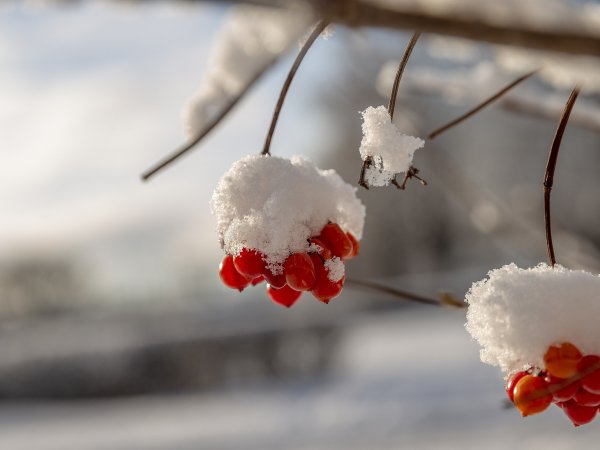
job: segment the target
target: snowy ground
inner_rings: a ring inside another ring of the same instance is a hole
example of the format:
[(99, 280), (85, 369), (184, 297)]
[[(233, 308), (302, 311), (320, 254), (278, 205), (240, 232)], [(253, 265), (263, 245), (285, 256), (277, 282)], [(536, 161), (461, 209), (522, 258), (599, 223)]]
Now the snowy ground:
[(321, 379), (256, 386), (237, 390), (86, 402), (5, 404), (0, 407), (0, 449), (88, 450), (125, 449), (295, 449), (442, 449), (534, 449), (595, 448), (600, 437), (598, 422), (576, 430), (557, 408), (538, 416), (522, 420), (516, 411), (503, 409), (504, 395), (499, 371), (479, 363), (477, 349), (462, 327), (464, 319), (459, 311), (416, 309), (366, 317), (348, 325), (338, 352), (335, 372)]

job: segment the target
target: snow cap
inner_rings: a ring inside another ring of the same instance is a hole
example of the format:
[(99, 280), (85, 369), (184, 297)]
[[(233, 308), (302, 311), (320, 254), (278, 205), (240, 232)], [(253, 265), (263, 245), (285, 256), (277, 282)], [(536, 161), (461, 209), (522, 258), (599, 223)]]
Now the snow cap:
[(424, 146), (424, 140), (419, 138), (404, 134), (391, 122), (391, 118), (385, 106), (370, 107), (361, 112), (363, 120), (362, 128), (363, 136), (359, 151), (363, 161), (370, 157), (373, 163), (366, 173), (366, 180), (370, 185), (379, 186), (387, 185), (396, 174), (408, 171), (412, 163), (414, 152)]
[(211, 210), (217, 219), (217, 230), (224, 249), (228, 254), (238, 255), (244, 247), (256, 249), (265, 254), (268, 266), (275, 273), (281, 273), (282, 265), (288, 255), (295, 252), (306, 252), (309, 248), (308, 238), (318, 235), (329, 221), (339, 224), (345, 231), (350, 231), (358, 240), (362, 237), (365, 214), (365, 207), (356, 195), (357, 189), (344, 181), (334, 170), (320, 170), (311, 161), (294, 155), (291, 160), (275, 156), (249, 155), (234, 163), (221, 179), (215, 190), (210, 203)]
[(598, 321), (600, 314), (600, 276), (581, 270), (570, 270), (558, 265), (554, 268), (542, 263), (533, 268), (521, 269), (513, 263), (488, 272), (488, 278), (474, 283), (465, 297), (468, 306), (466, 329), (481, 346), (480, 356), (483, 362), (499, 367), (507, 376), (528, 366), (544, 367), (543, 356), (550, 345), (571, 342), (585, 354), (600, 354), (600, 328)]

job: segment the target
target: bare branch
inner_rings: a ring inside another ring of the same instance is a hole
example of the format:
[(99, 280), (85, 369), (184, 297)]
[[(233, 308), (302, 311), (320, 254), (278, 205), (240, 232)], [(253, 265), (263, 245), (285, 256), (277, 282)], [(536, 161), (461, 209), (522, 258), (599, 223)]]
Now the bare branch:
[(446, 124), (429, 133), (428, 139), (432, 140), (441, 134), (457, 125), (471, 117), (501, 97), (512, 89), (538, 72), (539, 69), (530, 72), (518, 78), (484, 101), (467, 112)]
[(458, 300), (454, 297), (447, 293), (442, 293), (439, 300), (423, 296), (406, 291), (390, 287), (374, 282), (357, 280), (355, 279), (346, 279), (345, 283), (351, 287), (362, 288), (387, 294), (399, 298), (419, 303), (437, 306), (451, 306), (459, 308), (465, 308), (466, 304)]
[(270, 127), (268, 131), (264, 146), (262, 151), (262, 155), (270, 155), (270, 147), (275, 128), (279, 117), (280, 112), (294, 77), (299, 67), (308, 51), (319, 36), (324, 31), (328, 24), (326, 21), (321, 21), (316, 26), (300, 50), (287, 76), (279, 96), (273, 115)]
[(568, 99), (558, 124), (550, 151), (543, 184), (544, 190), (544, 213), (546, 237), (547, 246), (549, 261), (552, 266), (556, 265), (556, 260), (553, 246), (551, 224), (550, 201), (551, 190), (553, 186), (554, 175), (561, 143), (569, 118), (572, 109), (580, 91), (580, 87), (576, 86), (571, 93)]

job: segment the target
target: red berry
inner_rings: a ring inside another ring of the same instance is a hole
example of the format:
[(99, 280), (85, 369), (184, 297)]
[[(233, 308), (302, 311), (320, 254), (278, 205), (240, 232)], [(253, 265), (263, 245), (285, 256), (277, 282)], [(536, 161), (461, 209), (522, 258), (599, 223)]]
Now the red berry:
[(577, 393), (581, 386), (581, 382), (579, 380), (570, 382), (569, 380), (558, 378), (548, 374), (545, 379), (553, 396), (554, 402), (564, 402), (570, 400)]
[(346, 258), (349, 259), (353, 258), (358, 255), (360, 249), (360, 245), (358, 241), (352, 233), (348, 232), (347, 231), (346, 235), (351, 242), (353, 247), (351, 254)]
[(231, 255), (226, 255), (222, 261), (219, 268), (219, 274), (221, 279), (225, 285), (231, 288), (239, 290), (241, 292), (250, 282), (250, 280), (239, 273), (236, 269)]
[(584, 388), (580, 388), (574, 395), (573, 400), (582, 406), (596, 407), (600, 406), (600, 395), (589, 392)]
[(328, 271), (320, 257), (316, 254), (312, 253), (310, 256), (314, 265), (316, 273), (316, 280), (314, 285), (311, 290), (311, 292), (315, 298), (327, 304), (332, 299), (339, 295), (343, 289), (344, 278), (336, 282), (332, 282), (328, 277)]
[(311, 289), (314, 284), (316, 279), (315, 268), (311, 258), (305, 253), (294, 253), (287, 258), (284, 264), (284, 272), (288, 286), (298, 291), (306, 291)]
[(577, 404), (574, 400), (570, 400), (570, 401), (563, 403), (561, 407), (565, 413), (576, 427), (583, 425), (592, 421), (597, 413), (598, 409), (597, 407), (592, 407), (584, 406)]
[(505, 389), (508, 396), (511, 401), (514, 401), (514, 388), (518, 381), (526, 375), (528, 375), (528, 371), (521, 371), (513, 374), (509, 377), (508, 381), (505, 386)]
[(327, 260), (332, 258), (333, 257), (333, 253), (331, 251), (327, 246), (321, 239), (317, 238), (310, 238), (310, 243), (313, 244), (317, 245), (321, 249), (315, 253), (319, 254), (322, 258), (323, 260)]
[(277, 289), (283, 288), (286, 284), (286, 278), (284, 274), (282, 273), (283, 274), (274, 275), (267, 267), (263, 273), (264, 277), (268, 283), (269, 284), (273, 287)]
[(334, 255), (343, 259), (348, 257), (352, 253), (353, 249), (352, 243), (338, 224), (334, 223), (329, 223), (322, 229), (318, 238), (322, 240), (332, 252)]
[(585, 355), (579, 362), (577, 366), (577, 372), (583, 375), (582, 382), (582, 386), (588, 391), (595, 394), (600, 394), (600, 357), (593, 355)]
[(267, 292), (270, 298), (275, 302), (279, 304), (288, 308), (292, 306), (300, 297), (303, 293), (293, 289), (286, 285), (279, 289), (275, 288), (271, 285), (267, 285)]
[(544, 361), (546, 369), (550, 374), (556, 377), (565, 379), (574, 375), (577, 371), (577, 365), (583, 356), (579, 350), (573, 344), (566, 342), (558, 346), (554, 345), (549, 347), (544, 356)]
[(248, 278), (253, 279), (261, 275), (265, 269), (264, 255), (256, 250), (244, 248), (234, 259), (235, 266), (238, 272)]
[(548, 391), (548, 387), (543, 377), (528, 374), (522, 377), (516, 384), (514, 390), (514, 403), (524, 417), (542, 412), (552, 403), (552, 396)]
[(264, 276), (262, 275), (260, 275), (252, 280), (251, 283), (254, 287), (255, 286), (259, 284), (265, 280)]

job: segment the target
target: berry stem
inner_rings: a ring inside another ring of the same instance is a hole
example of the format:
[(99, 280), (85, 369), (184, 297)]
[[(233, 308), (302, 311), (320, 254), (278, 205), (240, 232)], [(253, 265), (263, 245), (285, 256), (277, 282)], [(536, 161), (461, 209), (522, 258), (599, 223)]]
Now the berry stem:
[[(409, 59), (416, 44), (422, 32), (416, 31), (412, 36), (406, 48), (401, 61), (397, 70), (392, 89), (388, 106), (388, 112), (390, 116), (390, 120), (392, 120), (395, 112), (395, 106), (400, 82)], [(372, 163), (372, 158), (367, 158), (363, 163), (360, 174), (358, 184), (368, 190), (369, 188), (368, 184), (365, 179), (366, 170), (369, 168)], [(393, 184), (400, 188), (395, 178), (394, 177)]]
[(300, 50), (288, 74), (281, 91), (273, 113), (272, 120), (268, 131), (263, 149), (261, 153), (263, 155), (270, 155), (270, 147), (272, 139), (279, 116), (280, 112), (293, 79), (299, 67), (308, 51), (319, 36), (330, 23), (326, 21), (320, 21), (316, 26)]
[(453, 306), (458, 308), (462, 308), (466, 307), (466, 304), (454, 302), (450, 302), (446, 300), (439, 300), (423, 296), (406, 291), (390, 287), (374, 282), (351, 279), (347, 278), (345, 282), (347, 286), (367, 289), (380, 292), (399, 298), (419, 303), (432, 305), (435, 306)]
[(536, 69), (521, 76), (476, 106), (462, 115), (429, 133), (428, 139), (432, 140), (441, 134), (458, 125), (474, 115), (501, 97), (512, 89), (538, 72), (540, 70)]
[(553, 185), (555, 171), (562, 138), (568, 122), (570, 114), (580, 91), (580, 87), (576, 86), (571, 92), (559, 121), (551, 147), (547, 163), (543, 185), (544, 195), (544, 212), (546, 239), (548, 255), (551, 266), (555, 266), (556, 260), (553, 245), (551, 223), (550, 196)]

